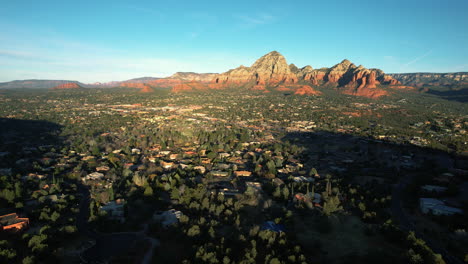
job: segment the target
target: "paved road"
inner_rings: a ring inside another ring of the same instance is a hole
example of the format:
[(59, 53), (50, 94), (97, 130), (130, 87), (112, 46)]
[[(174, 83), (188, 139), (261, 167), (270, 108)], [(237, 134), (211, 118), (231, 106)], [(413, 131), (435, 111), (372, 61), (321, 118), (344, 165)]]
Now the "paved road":
[(411, 219), (411, 217), (407, 214), (403, 208), (402, 196), (405, 188), (413, 179), (413, 175), (409, 175), (404, 177), (401, 177), (399, 182), (394, 186), (392, 193), (392, 203), (391, 208), (393, 217), (397, 219), (399, 223), (401, 229), (408, 231), (413, 231), (417, 237), (423, 239), (430, 248), (436, 253), (441, 254), (446, 263), (453, 264), (463, 264), (463, 262), (449, 253), (439, 242), (429, 238), (422, 233), (418, 231), (414, 223)]

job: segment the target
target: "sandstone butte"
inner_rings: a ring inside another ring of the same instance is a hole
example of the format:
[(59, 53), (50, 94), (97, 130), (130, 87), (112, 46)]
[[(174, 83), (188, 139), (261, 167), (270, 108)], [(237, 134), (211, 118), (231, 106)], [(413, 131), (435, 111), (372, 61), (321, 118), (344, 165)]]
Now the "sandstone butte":
[(56, 90), (69, 89), (78, 89), (82, 88), (81, 86), (76, 83), (63, 83), (65, 84), (61, 84), (56, 86), (50, 89)]
[(183, 73), (179, 72), (167, 78), (151, 81), (144, 83), (149, 87), (144, 91), (150, 91), (150, 88), (172, 88), (172, 92), (178, 93), (182, 92), (203, 91), (214, 89), (243, 89), (264, 92), (269, 92), (273, 90), (284, 92), (290, 92), (300, 95), (312, 95), (316, 96), (322, 94), (315, 87), (323, 87), (329, 89), (334, 89), (344, 94), (374, 98), (390, 95), (390, 90), (383, 89), (382, 85), (395, 89), (414, 89), (408, 86), (403, 86), (397, 80), (378, 69), (368, 69), (360, 65), (356, 66), (348, 60), (344, 60), (330, 68), (314, 69), (310, 66), (299, 68), (293, 64), (288, 65), (283, 55), (276, 51), (272, 51), (258, 59), (250, 67), (242, 66), (220, 74), (209, 73), (203, 74), (188, 72)]
[(120, 84), (121, 87), (134, 88), (140, 89), (139, 93), (146, 93), (153, 92), (153, 91), (152, 87), (145, 83), (140, 83), (127, 82)]

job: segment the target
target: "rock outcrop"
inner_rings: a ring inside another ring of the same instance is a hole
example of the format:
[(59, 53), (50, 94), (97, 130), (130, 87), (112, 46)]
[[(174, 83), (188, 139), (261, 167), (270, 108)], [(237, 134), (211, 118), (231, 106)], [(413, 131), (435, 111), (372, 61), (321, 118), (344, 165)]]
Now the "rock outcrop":
[(322, 94), (322, 93), (318, 91), (313, 89), (311, 86), (307, 85), (301, 85), (294, 93), (294, 94), (299, 95), (317, 95), (317, 96)]
[(146, 83), (152, 87), (159, 88), (171, 88), (175, 86), (175, 85), (182, 84), (183, 82), (182, 80), (176, 79), (164, 78), (165, 79), (154, 80)]
[(141, 83), (125, 82), (120, 84), (121, 87), (132, 88), (140, 89), (140, 91), (138, 92), (145, 93), (153, 92), (153, 91), (152, 87), (145, 83)]
[(241, 66), (235, 69), (230, 70), (215, 77), (212, 82), (215, 85), (211, 87), (216, 87), (245, 86), (249, 86), (248, 88), (263, 89), (267, 87), (274, 86), (281, 84), (292, 84), (297, 83), (298, 79), (295, 73), (291, 69), (295, 70), (294, 66), (290, 67), (287, 63), (283, 55), (276, 51), (273, 51), (263, 56), (259, 59), (250, 67)]
[(413, 73), (391, 74), (388, 75), (397, 80), (405, 86), (412, 86), (420, 88), (429, 88), (432, 86), (441, 86), (452, 89), (459, 89), (468, 88), (468, 72), (459, 72), (455, 73)]
[(64, 84), (71, 83), (75, 83), (81, 87), (88, 87), (88, 86), (82, 83), (76, 81), (68, 80), (46, 80), (31, 79), (27, 80), (16, 80), (8, 82), (0, 82), (0, 89), (14, 89), (18, 88), (37, 89), (50, 89), (57, 86)]
[(178, 84), (173, 87), (171, 91), (176, 93), (185, 92), (197, 91), (201, 91), (209, 89), (209, 87), (205, 84), (200, 82), (194, 81), (192, 81), (190, 82)]
[(63, 83), (65, 84), (60, 84), (50, 89), (56, 90), (71, 89), (78, 89), (82, 88), (81, 86), (76, 83)]
[(212, 81), (218, 74), (216, 73), (204, 73), (186, 72), (178, 72), (167, 78), (170, 79), (174, 79), (184, 81), (188, 81), (207, 82), (207, 83)]
[(299, 68), (293, 64), (288, 64), (283, 55), (276, 51), (272, 51), (255, 61), (250, 67), (242, 66), (220, 74), (209, 73), (201, 74), (190, 72), (178, 72), (167, 78), (157, 79), (151, 79), (145, 82), (124, 83), (120, 86), (138, 88), (145, 92), (152, 91), (152, 88), (171, 88), (173, 92), (179, 93), (181, 92), (200, 91), (214, 89), (245, 89), (263, 92), (277, 91), (282, 92), (292, 92), (299, 95), (318, 95), (322, 93), (313, 87), (323, 87), (335, 89), (343, 93), (374, 98), (389, 94), (379, 85), (387, 85), (395, 87), (403, 87), (399, 81), (377, 69), (368, 69), (354, 64), (346, 59), (330, 68), (315, 69), (310, 66)]

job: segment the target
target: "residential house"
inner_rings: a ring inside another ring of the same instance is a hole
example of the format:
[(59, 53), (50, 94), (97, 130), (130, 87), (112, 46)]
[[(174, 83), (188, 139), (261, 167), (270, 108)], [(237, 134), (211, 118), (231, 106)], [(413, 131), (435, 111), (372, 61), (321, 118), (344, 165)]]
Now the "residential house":
[(159, 151), (159, 154), (166, 156), (170, 154), (172, 152), (170, 151)]
[(167, 170), (172, 169), (174, 165), (174, 163), (172, 162), (167, 162), (161, 161), (160, 163), (163, 168)]
[(99, 172), (105, 171), (103, 172), (108, 171), (111, 169), (107, 166), (98, 166), (100, 167), (96, 167), (96, 171)]
[(274, 178), (272, 181), (275, 186), (281, 186), (285, 184), (283, 180), (279, 178)]
[(305, 182), (303, 183), (309, 182), (313, 183), (315, 180), (315, 179), (311, 177), (297, 176), (299, 177), (295, 177), (292, 179), (296, 182)]
[(169, 209), (171, 210), (161, 212), (159, 211), (154, 213), (153, 216), (153, 220), (157, 222), (161, 223), (162, 226), (166, 228), (167, 227), (178, 222), (183, 213), (174, 209)]
[(228, 172), (222, 171), (212, 171), (210, 172), (213, 176), (218, 177), (226, 177), (230, 174)]
[(262, 186), (260, 182), (245, 182), (247, 188), (250, 187), (256, 190), (260, 191), (262, 190)]
[(433, 192), (440, 193), (446, 191), (447, 189), (447, 187), (438, 186), (434, 185), (425, 185), (420, 188), (424, 191), (431, 192)]
[(134, 149), (131, 149), (132, 154), (141, 154), (141, 150), (137, 148), (132, 148)]
[(234, 196), (240, 194), (239, 190), (234, 188), (223, 188), (218, 190), (218, 193), (223, 195), (226, 196)]
[(16, 213), (13, 213), (1, 216), (0, 217), (0, 231), (7, 231), (5, 230), (18, 231), (23, 230), (29, 226), (29, 219), (27, 218), (20, 218)]
[(104, 176), (104, 174), (99, 172), (94, 172), (89, 174), (83, 178), (82, 179), (83, 181), (90, 180), (99, 180), (103, 178)]
[(248, 171), (235, 171), (234, 173), (236, 177), (250, 177), (252, 174), (252, 172)]
[(197, 170), (201, 173), (204, 174), (206, 170), (207, 169), (203, 166), (196, 166), (192, 169)]
[(435, 215), (447, 215), (462, 214), (463, 212), (461, 209), (453, 207), (446, 206), (444, 202), (440, 200), (432, 198), (420, 198), (420, 208), (422, 212), (426, 214), (430, 212), (431, 212)]
[(218, 156), (220, 159), (227, 158), (231, 155), (228, 153), (224, 153), (226, 152), (222, 153), (219, 153)]
[(276, 224), (275, 222), (271, 221), (267, 221), (261, 226), (261, 230), (267, 230), (272, 231), (278, 233), (285, 232), (285, 226), (280, 224)]

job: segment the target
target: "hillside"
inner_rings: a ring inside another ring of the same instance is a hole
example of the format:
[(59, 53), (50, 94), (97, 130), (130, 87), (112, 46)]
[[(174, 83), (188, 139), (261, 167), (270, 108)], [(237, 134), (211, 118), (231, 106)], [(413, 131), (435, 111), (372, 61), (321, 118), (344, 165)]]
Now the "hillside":
[[(283, 55), (276, 51), (272, 51), (258, 59), (252, 66), (248, 67), (242, 65), (239, 67), (220, 74), (215, 75), (212, 81), (207, 85), (196, 87), (192, 85), (177, 86), (173, 87), (173, 92), (182, 92), (198, 90), (217, 89), (229, 89), (242, 88), (252, 90), (268, 92), (272, 90), (281, 91), (289, 91), (298, 94), (318, 95), (321, 93), (314, 89), (320, 87), (326, 87), (336, 89), (345, 94), (375, 98), (388, 95), (390, 92), (381, 88), (381, 85), (387, 85), (393, 88), (400, 89), (402, 88), (407, 89), (412, 87), (403, 86), (397, 80), (378, 69), (367, 69), (361, 65), (357, 66), (348, 60), (344, 60), (330, 68), (313, 69), (312, 66), (306, 66), (300, 69), (293, 64), (289, 65)], [(309, 87), (304, 89), (304, 85)]]
[(438, 86), (447, 88), (451, 89), (468, 88), (468, 72), (459, 72), (455, 73), (408, 73), (392, 74), (388, 74), (403, 84), (422, 88), (425, 87)]
[(0, 83), (0, 89), (13, 89), (18, 88), (39, 89), (46, 89), (69, 83), (74, 83), (82, 87), (85, 87), (86, 85), (77, 81), (63, 80), (44, 80), (34, 79), (31, 79), (27, 80), (15, 80), (13, 81)]

